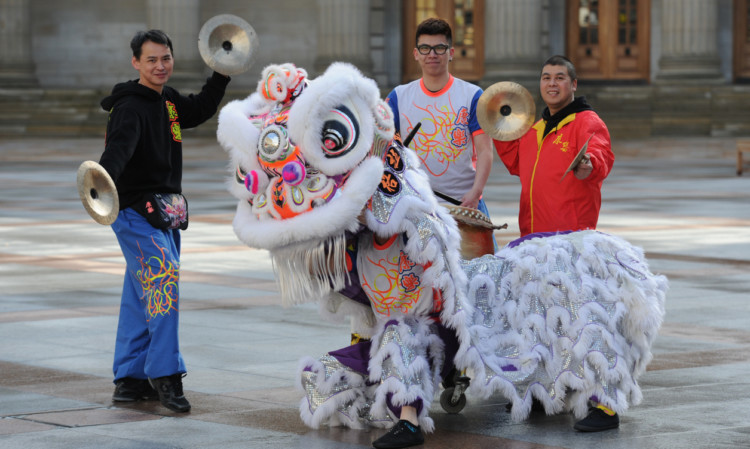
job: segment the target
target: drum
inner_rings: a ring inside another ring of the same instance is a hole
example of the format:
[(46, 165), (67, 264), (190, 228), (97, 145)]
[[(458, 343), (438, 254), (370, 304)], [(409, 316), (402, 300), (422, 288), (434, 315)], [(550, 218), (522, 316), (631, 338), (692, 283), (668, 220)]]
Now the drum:
[(456, 220), (461, 236), (461, 255), (463, 259), (468, 260), (480, 257), (487, 254), (494, 254), (493, 233), (495, 229), (503, 229), (507, 228), (507, 224), (497, 226), (493, 225), (489, 217), (479, 210), (460, 206), (450, 205), (445, 205), (451, 215)]

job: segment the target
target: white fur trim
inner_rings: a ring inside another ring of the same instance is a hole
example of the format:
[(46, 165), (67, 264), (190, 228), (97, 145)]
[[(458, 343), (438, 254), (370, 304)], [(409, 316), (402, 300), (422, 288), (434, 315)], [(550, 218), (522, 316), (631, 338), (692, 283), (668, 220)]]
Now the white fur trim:
[[(581, 232), (530, 240), (514, 248), (504, 248), (495, 256), (476, 259), (470, 263), (494, 265), (497, 273), (504, 273), (501, 278), (491, 277), (492, 269), (471, 279), (469, 296), (474, 307), (470, 324), (471, 344), (462, 348), (456, 358), (457, 366), (472, 370), (470, 392), (485, 397), (498, 391), (513, 402), (512, 417), (516, 420), (526, 418), (530, 409), (532, 396), (540, 400), (549, 414), (568, 409), (580, 418), (586, 415), (588, 398), (594, 395), (605, 405), (618, 413), (641, 401), (642, 395), (636, 379), (651, 358), (650, 348), (663, 318), (667, 279), (650, 273), (642, 252), (622, 239), (593, 231)], [(533, 383), (527, 391), (517, 388), (512, 381), (520, 374), (524, 384)], [(488, 299), (477, 292), (492, 292)], [(512, 367), (518, 370), (504, 372), (502, 367)]]
[[(421, 399), (423, 405), (418, 416), (419, 424), (426, 433), (434, 432), (434, 422), (429, 416), (429, 410), (440, 380), (440, 369), (443, 363), (444, 343), (430, 328), (431, 320), (427, 317), (393, 317), (396, 322), (385, 326), (385, 322), (381, 321), (379, 330), (373, 337), (368, 368), (370, 382), (380, 382), (375, 391), (375, 400), (372, 407), (372, 414), (376, 417), (384, 416), (388, 413), (387, 398), (390, 393), (392, 405), (399, 407)], [(400, 342), (395, 339), (384, 341), (385, 334), (397, 332)], [(383, 368), (386, 363), (391, 364), (397, 374), (384, 372)], [(403, 354), (413, 354), (413, 360), (405, 360)], [(404, 383), (403, 378), (409, 379), (410, 383)]]
[[(310, 427), (316, 429), (324, 425), (333, 426), (343, 425), (352, 428), (362, 429), (363, 425), (358, 416), (359, 411), (366, 405), (364, 377), (346, 368), (339, 369), (328, 375), (323, 363), (310, 357), (302, 358), (298, 366), (297, 388), (307, 394), (301, 399), (299, 409), (302, 420)], [(323, 395), (331, 394), (342, 381), (346, 384), (346, 389), (335, 393), (323, 403), (314, 408), (311, 404), (310, 392), (306, 391), (302, 383), (302, 376), (305, 371), (311, 372), (314, 377), (314, 387), (317, 393)]]
[[(380, 103), (379, 92), (374, 81), (365, 77), (352, 65), (345, 63), (333, 63), (323, 75), (310, 83), (305, 92), (294, 103), (290, 111), (288, 125), (290, 138), (299, 145), (306, 160), (313, 166), (330, 176), (348, 173), (370, 152), (377, 129), (375, 116)], [(347, 106), (356, 116), (359, 126), (358, 143), (347, 154), (332, 158), (326, 157), (322, 149), (322, 129), (325, 120), (331, 110), (342, 105)]]

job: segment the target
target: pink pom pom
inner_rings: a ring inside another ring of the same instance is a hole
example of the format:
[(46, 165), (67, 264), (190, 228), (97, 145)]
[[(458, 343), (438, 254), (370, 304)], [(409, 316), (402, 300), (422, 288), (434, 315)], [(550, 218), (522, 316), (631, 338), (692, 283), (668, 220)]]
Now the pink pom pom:
[(303, 182), (306, 176), (306, 171), (304, 165), (298, 160), (288, 162), (283, 168), (282, 171), (282, 177), (285, 182), (289, 184), (294, 186), (298, 185)]
[(259, 183), (258, 174), (256, 170), (251, 170), (246, 176), (244, 182), (246, 189), (254, 195), (258, 193)]

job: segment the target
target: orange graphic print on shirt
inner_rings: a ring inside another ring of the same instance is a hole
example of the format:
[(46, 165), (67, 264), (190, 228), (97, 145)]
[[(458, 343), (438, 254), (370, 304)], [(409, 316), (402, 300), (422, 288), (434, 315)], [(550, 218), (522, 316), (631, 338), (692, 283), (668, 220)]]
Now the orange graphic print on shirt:
[(367, 258), (367, 262), (378, 269), (376, 275), (364, 281), (362, 286), (367, 293), (376, 312), (382, 315), (389, 316), (393, 313), (406, 314), (415, 306), (420, 297), (422, 287), (420, 275), (413, 270), (418, 265), (410, 260), (403, 251), (399, 251), (398, 255), (391, 260), (384, 257), (380, 259)]
[[(434, 176), (440, 176), (448, 170), (452, 163), (456, 161), (469, 144), (471, 136), (469, 128), (469, 111), (464, 105), (456, 111), (451, 103), (445, 106), (429, 105), (423, 108), (416, 107), (424, 112), (425, 116), (421, 121), (422, 125), (414, 140), (414, 145), (411, 145), (417, 153), (425, 168)], [(433, 160), (430, 164), (425, 163), (428, 158)], [(413, 129), (414, 124), (410, 123), (408, 129)]]

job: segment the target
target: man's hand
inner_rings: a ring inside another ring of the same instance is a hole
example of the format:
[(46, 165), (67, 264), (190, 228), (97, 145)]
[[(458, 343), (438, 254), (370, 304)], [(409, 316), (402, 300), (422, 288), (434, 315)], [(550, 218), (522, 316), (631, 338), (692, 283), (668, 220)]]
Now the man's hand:
[(478, 203), (481, 197), (481, 190), (478, 192), (476, 192), (472, 189), (463, 196), (461, 200), (461, 206), (476, 209), (478, 208)]
[(583, 157), (580, 162), (573, 171), (574, 174), (577, 179), (582, 180), (586, 178), (591, 174), (593, 170), (593, 166), (590, 159), (590, 156), (586, 154)]

